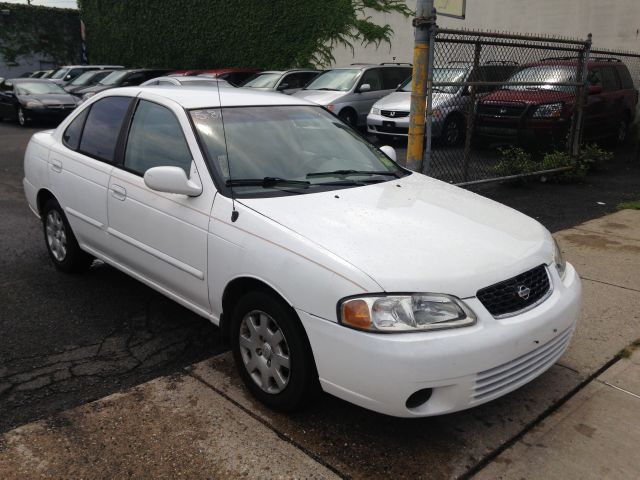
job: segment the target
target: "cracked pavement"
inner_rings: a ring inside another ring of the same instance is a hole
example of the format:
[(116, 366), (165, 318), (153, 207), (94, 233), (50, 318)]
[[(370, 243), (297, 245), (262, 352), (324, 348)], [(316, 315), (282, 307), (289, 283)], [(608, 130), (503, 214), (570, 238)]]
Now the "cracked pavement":
[(0, 123), (0, 251), (0, 394), (0, 433), (16, 426), (92, 400), (178, 370), (182, 367), (224, 351), (218, 329), (203, 319), (109, 266), (96, 262), (88, 274), (78, 276), (62, 274), (54, 269), (46, 253), (40, 223), (29, 210), (22, 189), (22, 157), (29, 138), (37, 129), (22, 129), (15, 124)]

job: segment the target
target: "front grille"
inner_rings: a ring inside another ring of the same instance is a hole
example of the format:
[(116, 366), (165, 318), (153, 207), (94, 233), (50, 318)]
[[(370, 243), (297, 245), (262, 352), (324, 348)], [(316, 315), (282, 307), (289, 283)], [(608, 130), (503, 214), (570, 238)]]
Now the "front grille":
[(393, 118), (401, 118), (409, 116), (410, 112), (406, 111), (383, 110), (382, 110), (381, 111), (381, 115), (386, 117)]
[(500, 104), (490, 103), (479, 103), (477, 107), (477, 114), (496, 117), (519, 117), (526, 111), (526, 105), (521, 103)]
[(567, 348), (571, 338), (572, 329), (569, 328), (545, 344), (538, 347), (530, 352), (515, 359), (493, 368), (477, 373), (476, 379), (471, 396), (473, 401), (483, 401), (503, 395), (525, 384), (545, 371), (558, 360)]
[(480, 301), (494, 317), (498, 317), (516, 313), (529, 307), (543, 300), (550, 291), (550, 280), (545, 266), (541, 265), (526, 272), (506, 280), (484, 288), (477, 292), (477, 297)]

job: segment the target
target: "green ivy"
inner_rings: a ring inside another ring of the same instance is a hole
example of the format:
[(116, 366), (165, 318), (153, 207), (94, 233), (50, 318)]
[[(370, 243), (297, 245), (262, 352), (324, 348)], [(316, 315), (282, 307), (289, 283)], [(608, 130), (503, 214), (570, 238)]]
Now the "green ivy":
[(9, 10), (9, 15), (0, 15), (0, 55), (6, 63), (17, 62), (20, 56), (27, 55), (41, 55), (54, 63), (59, 64), (77, 63), (80, 55), (80, 25), (78, 12), (74, 10), (16, 4), (0, 2), (0, 10)]
[(87, 29), (89, 55), (92, 63), (107, 63), (143, 67), (200, 68), (232, 67), (281, 68), (316, 65), (326, 66), (334, 60), (331, 52), (334, 46), (343, 45), (353, 48), (354, 42), (371, 43), (389, 42), (393, 33), (388, 25), (376, 25), (366, 14), (366, 9), (382, 12), (399, 12), (407, 16), (411, 13), (403, 0), (135, 0), (79, 0), (79, 8)]

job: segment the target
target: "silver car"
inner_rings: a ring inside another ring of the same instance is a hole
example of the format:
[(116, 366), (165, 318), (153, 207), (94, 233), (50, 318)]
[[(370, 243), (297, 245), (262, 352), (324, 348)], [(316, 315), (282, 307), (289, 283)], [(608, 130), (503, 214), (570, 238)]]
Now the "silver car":
[(325, 107), (353, 126), (360, 126), (366, 124), (367, 115), (374, 103), (392, 92), (412, 74), (412, 67), (408, 64), (388, 64), (384, 63), (379, 65), (367, 64), (356, 64), (346, 67), (341, 67), (328, 70), (319, 75), (303, 89), (294, 94)]
[[(468, 87), (463, 85), (434, 87), (433, 101), (432, 105), (433, 111), (432, 135), (440, 140), (443, 145), (451, 146), (459, 144), (464, 140), (466, 127), (465, 120), (470, 98)], [(377, 135), (380, 140), (387, 140), (393, 137), (408, 137), (410, 101), (412, 78), (409, 78), (394, 92), (383, 98), (374, 104), (367, 117), (367, 132)], [(472, 65), (455, 63), (448, 66), (434, 68), (434, 83), (463, 83), (467, 81), (482, 81), (503, 82), (518, 69), (516, 64), (487, 64), (479, 66), (474, 74)], [(497, 88), (493, 86), (480, 86), (476, 88), (477, 95), (483, 95)]]
[(317, 76), (321, 72), (317, 70), (294, 69), (294, 70), (279, 71), (275, 70), (261, 72), (256, 74), (239, 86), (243, 87), (266, 91), (276, 91), (288, 94), (293, 94), (301, 89)]
[(106, 69), (111, 70), (124, 69), (124, 66), (120, 65), (68, 65), (60, 67), (48, 78), (52, 82), (63, 86), (68, 84), (83, 73), (92, 70), (104, 70)]
[(222, 79), (210, 78), (195, 76), (186, 76), (182, 77), (172, 76), (161, 76), (163, 77), (158, 77), (148, 80), (139, 86), (199, 86), (217, 88), (217, 86), (224, 87), (234, 87), (230, 83)]

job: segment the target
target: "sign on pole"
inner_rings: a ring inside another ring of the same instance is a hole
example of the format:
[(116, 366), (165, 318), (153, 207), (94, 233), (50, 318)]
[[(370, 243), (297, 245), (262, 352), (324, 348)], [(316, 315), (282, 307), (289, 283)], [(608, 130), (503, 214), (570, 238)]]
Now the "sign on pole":
[(446, 16), (455, 18), (464, 19), (466, 11), (466, 0), (435, 0), (434, 5), (438, 16), (439, 15)]

